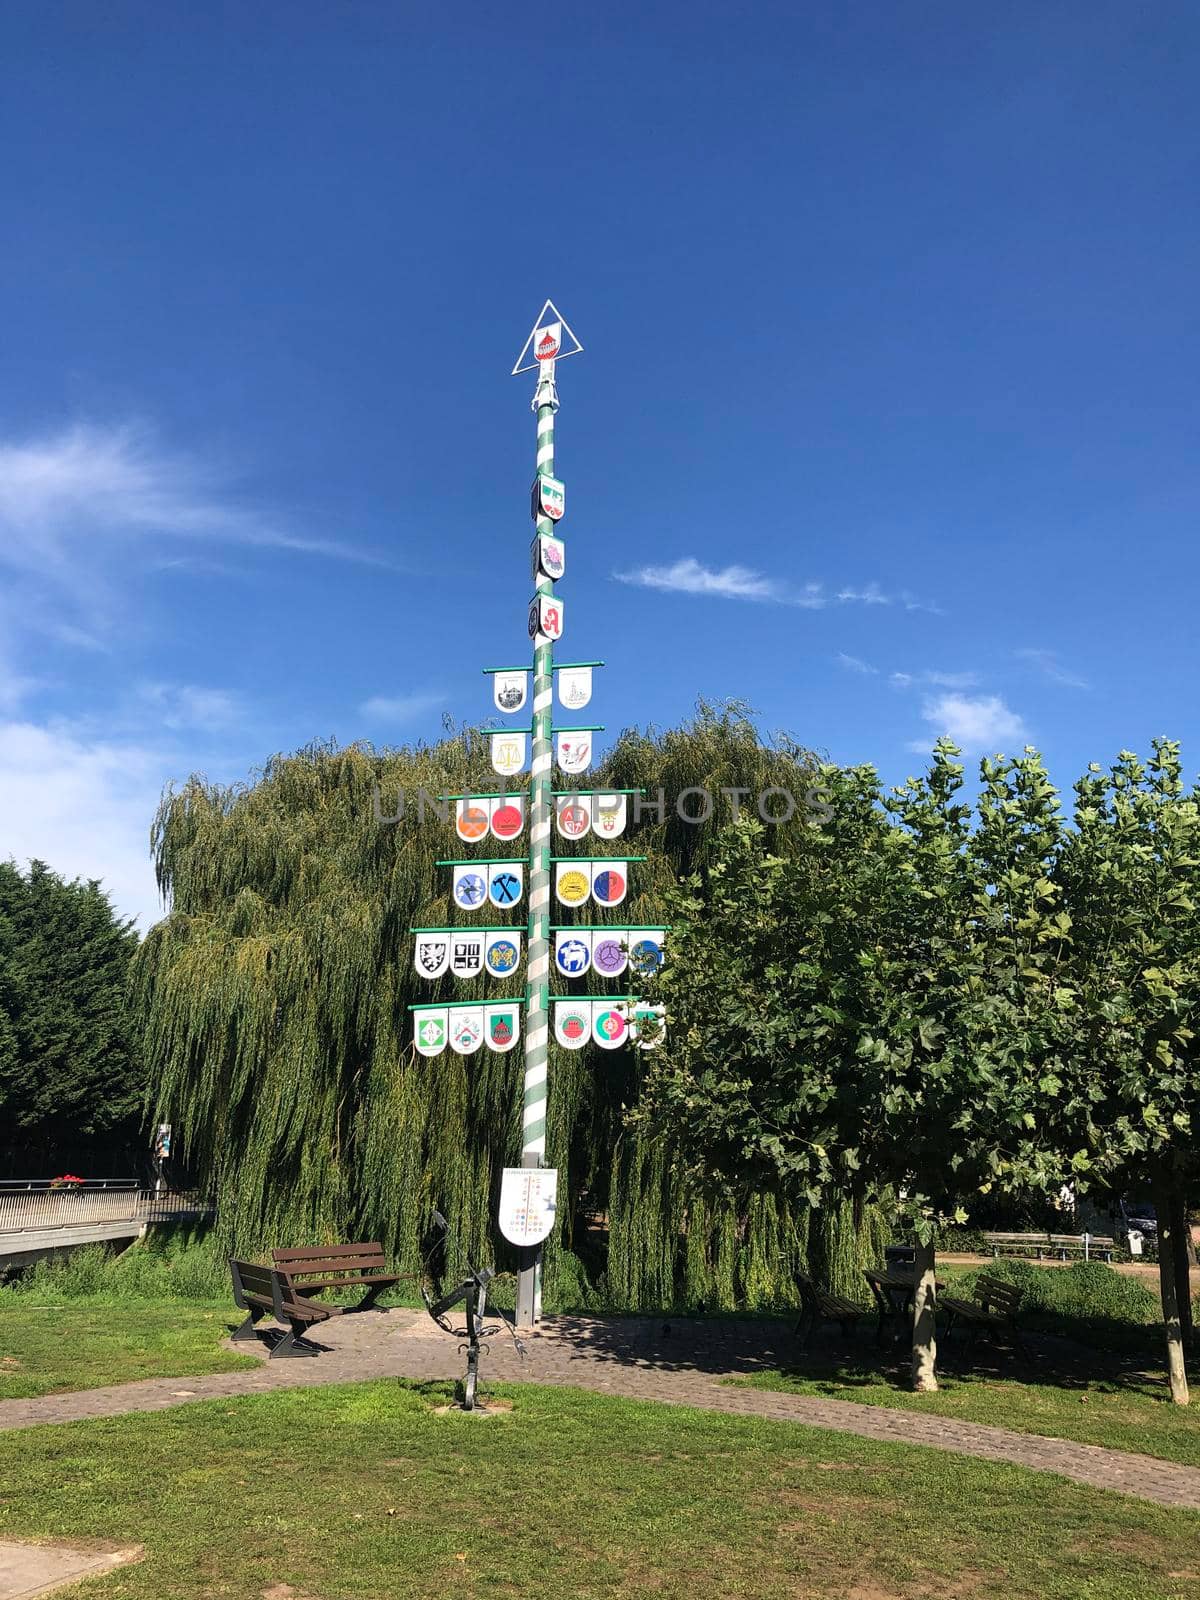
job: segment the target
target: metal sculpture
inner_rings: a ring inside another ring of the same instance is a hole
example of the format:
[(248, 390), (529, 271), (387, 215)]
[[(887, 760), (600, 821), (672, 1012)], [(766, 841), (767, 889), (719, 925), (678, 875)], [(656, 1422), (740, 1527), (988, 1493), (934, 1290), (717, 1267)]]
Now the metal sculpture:
[[(468, 1260), (468, 1273), (455, 1288), (443, 1294), (433, 1273), (421, 1282), (422, 1299), (429, 1315), (440, 1328), (460, 1340), (459, 1350), (467, 1354), (467, 1371), (461, 1385), (463, 1397), (460, 1408), (469, 1412), (486, 1409), (477, 1399), (480, 1353), (488, 1353), (490, 1348), (486, 1341), (503, 1327), (510, 1335), (521, 1360), (525, 1355), (525, 1345), (501, 1313), (499, 1322), (485, 1327), (488, 1287), (498, 1276), (494, 1268), (477, 1268)], [(448, 1223), (440, 1211), (433, 1212), (435, 1238), (426, 1256), (426, 1261), (446, 1243), (449, 1233)], [(461, 1304), (465, 1307), (465, 1325), (459, 1329), (452, 1326), (446, 1314)]]

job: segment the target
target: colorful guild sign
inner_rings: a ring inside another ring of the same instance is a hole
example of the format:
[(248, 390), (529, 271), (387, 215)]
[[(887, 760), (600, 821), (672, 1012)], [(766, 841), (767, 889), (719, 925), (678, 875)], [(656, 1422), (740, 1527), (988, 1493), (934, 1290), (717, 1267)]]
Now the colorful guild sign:
[(591, 889), (589, 863), (556, 863), (555, 883), (556, 897), (560, 903), (569, 906), (579, 906), (587, 901)]
[(488, 835), (490, 815), (487, 801), (464, 798), (456, 801), (455, 814), (455, 827), (458, 837), (466, 842), (477, 842)]
[(593, 937), (592, 964), (597, 974), (603, 977), (614, 978), (624, 973), (628, 964), (628, 955), (626, 943), (628, 935), (623, 929), (612, 934), (604, 933), (595, 933)]
[(626, 896), (628, 884), (628, 865), (625, 861), (593, 862), (591, 890), (592, 896), (597, 905), (611, 907), (621, 904)]
[(568, 978), (580, 977), (586, 974), (592, 961), (591, 939), (589, 933), (561, 930), (555, 934), (555, 967), (561, 975)]
[(456, 904), (463, 910), (473, 911), (481, 909), (487, 901), (487, 882), (482, 872), (471, 866), (465, 865), (453, 868), (452, 895)]
[(448, 1039), (448, 1009), (418, 1011), (414, 1013), (414, 1042), (417, 1050), (421, 1055), (429, 1057), (440, 1055), (445, 1050)]
[(536, 594), (530, 602), (528, 621), (529, 636), (536, 641), (543, 640), (556, 641), (562, 637), (564, 623), (562, 602), (552, 595)]
[(535, 483), (537, 507), (535, 518), (542, 515), (557, 522), (563, 516), (565, 508), (565, 484), (561, 481), (551, 477), (539, 475)]
[(663, 944), (666, 930), (639, 930), (637, 937), (632, 939), (629, 954), (630, 965), (634, 972), (640, 976), (650, 977), (662, 967), (664, 959)]
[(590, 763), (592, 750), (592, 732), (565, 731), (556, 734), (556, 754), (558, 765), (563, 772), (575, 774), (586, 771)]
[(554, 1024), (556, 1041), (568, 1049), (579, 1049), (588, 1043), (591, 1035), (591, 1002), (587, 1000), (559, 1000), (554, 1003)]
[(489, 869), (488, 894), (493, 904), (502, 908), (514, 906), (520, 902), (523, 892), (524, 870), (523, 864), (512, 863), (494, 865)]
[(561, 347), (562, 331), (561, 322), (555, 321), (540, 327), (536, 328), (532, 337), (533, 353), (539, 362), (553, 360), (558, 354)]
[(565, 571), (565, 546), (559, 538), (546, 536), (536, 536), (531, 547), (531, 558), (532, 576), (535, 582), (541, 577), (545, 577), (555, 582), (562, 578)]
[(452, 1051), (461, 1055), (475, 1054), (483, 1040), (483, 1014), (481, 1006), (449, 1008), (449, 1040)]
[(526, 762), (527, 746), (527, 734), (523, 732), (497, 732), (489, 734), (491, 762), (494, 770), (504, 776), (512, 775), (522, 770)]
[(629, 1030), (628, 1016), (623, 1006), (605, 1001), (594, 1001), (592, 1005), (592, 1040), (603, 1049), (616, 1049), (628, 1042)]
[(623, 795), (615, 795), (598, 793), (592, 797), (592, 828), (599, 837), (612, 838), (621, 836), (625, 830), (627, 818), (627, 797)]
[(560, 835), (568, 839), (577, 840), (587, 835), (591, 827), (591, 809), (584, 797), (568, 796), (558, 800), (556, 804), (556, 826)]
[(635, 1040), (641, 1049), (648, 1050), (656, 1048), (661, 1044), (665, 1029), (665, 1008), (661, 1005), (636, 1005), (632, 1022), (632, 1029)]
[(527, 695), (527, 673), (523, 671), (505, 671), (493, 673), (493, 695), (496, 708), (504, 713), (514, 713), (522, 709), (526, 703)]
[(490, 812), (489, 819), (491, 832), (498, 841), (505, 842), (515, 839), (523, 830), (525, 820), (524, 797), (517, 795), (494, 798), (490, 802)]
[(499, 1207), (499, 1227), (505, 1239), (518, 1246), (530, 1246), (542, 1242), (552, 1230), (556, 1216), (557, 1170), (550, 1168), (503, 1168)]
[(564, 707), (574, 710), (581, 709), (589, 703), (592, 697), (592, 667), (564, 668), (559, 669), (557, 676), (557, 685), (559, 701)]
[(475, 978), (483, 968), (483, 953), (484, 947), (483, 936), (478, 933), (452, 937), (450, 968), (451, 974), (457, 978)]
[(450, 961), (450, 939), (448, 935), (418, 936), (415, 945), (414, 962), (417, 973), (426, 979), (435, 979), (443, 975), (448, 969)]
[(484, 1032), (488, 1048), (495, 1053), (505, 1053), (514, 1047), (520, 1036), (519, 1007), (512, 1003), (489, 1004), (484, 1011)]
[(486, 937), (484, 957), (486, 970), (492, 975), (498, 977), (508, 977), (518, 969), (521, 957), (521, 933), (516, 930), (492, 933)]

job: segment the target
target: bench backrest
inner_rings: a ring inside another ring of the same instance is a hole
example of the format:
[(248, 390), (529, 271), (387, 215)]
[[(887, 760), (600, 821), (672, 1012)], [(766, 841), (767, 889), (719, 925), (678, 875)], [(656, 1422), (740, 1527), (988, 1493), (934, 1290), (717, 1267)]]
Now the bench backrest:
[(976, 1300), (989, 1309), (994, 1309), (1002, 1315), (1012, 1317), (1016, 1312), (1024, 1293), (1019, 1287), (991, 1274), (985, 1274), (976, 1283), (974, 1293)]
[(361, 1242), (342, 1245), (279, 1249), (272, 1250), (272, 1257), (275, 1267), (294, 1277), (342, 1275), (349, 1271), (369, 1271), (382, 1270), (387, 1266), (382, 1246), (379, 1242)]
[(984, 1235), (985, 1240), (990, 1243), (1047, 1244), (1052, 1236), (1043, 1232), (1029, 1232), (1023, 1233), (986, 1231)]
[(803, 1272), (795, 1271), (794, 1280), (803, 1305), (807, 1310), (816, 1311), (819, 1307), (819, 1291), (814, 1281)]
[(270, 1305), (279, 1317), (285, 1300), (290, 1298), (280, 1274), (272, 1268), (258, 1264), (238, 1260), (230, 1257), (235, 1303), (244, 1310), (251, 1304)]

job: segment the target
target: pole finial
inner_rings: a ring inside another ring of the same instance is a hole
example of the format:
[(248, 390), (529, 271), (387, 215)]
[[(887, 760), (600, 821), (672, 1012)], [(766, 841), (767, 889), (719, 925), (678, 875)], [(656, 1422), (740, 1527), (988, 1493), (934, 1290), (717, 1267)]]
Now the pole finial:
[(583, 348), (573, 331), (551, 300), (547, 299), (512, 369), (512, 375), (536, 369), (544, 373), (548, 370), (552, 382), (555, 361), (580, 352)]

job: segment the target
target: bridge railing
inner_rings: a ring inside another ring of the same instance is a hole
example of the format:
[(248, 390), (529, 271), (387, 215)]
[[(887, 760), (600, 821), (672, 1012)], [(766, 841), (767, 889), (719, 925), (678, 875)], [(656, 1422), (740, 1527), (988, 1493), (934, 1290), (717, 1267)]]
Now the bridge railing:
[(155, 1189), (134, 1179), (96, 1179), (63, 1186), (51, 1180), (0, 1180), (0, 1233), (49, 1228), (66, 1228), (128, 1221), (140, 1227), (145, 1223), (192, 1215), (199, 1216), (212, 1212), (211, 1202), (198, 1193)]

